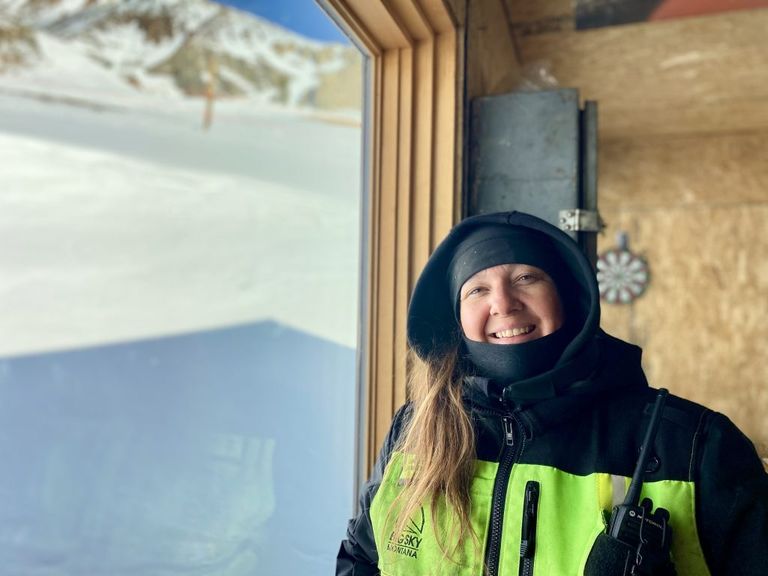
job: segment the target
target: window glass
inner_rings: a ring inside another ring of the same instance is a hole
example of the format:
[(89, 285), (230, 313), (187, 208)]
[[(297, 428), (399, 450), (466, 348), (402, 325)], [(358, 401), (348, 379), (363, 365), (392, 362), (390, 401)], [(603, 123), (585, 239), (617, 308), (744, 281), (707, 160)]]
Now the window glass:
[(353, 504), (356, 373), (360, 266), (362, 57), (312, 0), (213, 3), (206, 0), (0, 0), (0, 463), (0, 564), (5, 575), (250, 575), (329, 574)]

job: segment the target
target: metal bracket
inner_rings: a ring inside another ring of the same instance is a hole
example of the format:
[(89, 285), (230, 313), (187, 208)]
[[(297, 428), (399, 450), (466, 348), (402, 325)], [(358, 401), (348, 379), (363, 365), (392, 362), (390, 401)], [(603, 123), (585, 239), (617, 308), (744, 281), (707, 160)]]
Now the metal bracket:
[(561, 229), (568, 232), (600, 232), (605, 228), (605, 224), (597, 211), (592, 211), (580, 209), (559, 210), (559, 224)]

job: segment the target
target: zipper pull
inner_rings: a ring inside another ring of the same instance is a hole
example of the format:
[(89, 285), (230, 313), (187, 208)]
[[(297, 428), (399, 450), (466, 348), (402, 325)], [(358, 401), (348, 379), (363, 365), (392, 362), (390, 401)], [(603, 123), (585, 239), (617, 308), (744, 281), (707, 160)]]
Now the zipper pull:
[(533, 572), (533, 562), (535, 550), (535, 543), (539, 494), (540, 484), (536, 481), (528, 481), (526, 485), (523, 510), (520, 555), (520, 565), (519, 572), (520, 576), (532, 576)]
[(510, 418), (504, 416), (503, 422), (505, 434), (505, 438), (506, 444), (510, 446), (514, 446), (514, 424)]

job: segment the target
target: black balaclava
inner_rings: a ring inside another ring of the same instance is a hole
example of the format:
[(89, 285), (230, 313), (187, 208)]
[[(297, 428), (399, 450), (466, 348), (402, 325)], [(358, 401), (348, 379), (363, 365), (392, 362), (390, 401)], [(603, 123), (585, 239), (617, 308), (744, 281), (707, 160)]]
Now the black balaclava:
[[(595, 370), (599, 351), (598, 342), (600, 315), (599, 291), (593, 267), (576, 242), (562, 230), (535, 216), (519, 212), (499, 212), (468, 217), (455, 226), (434, 250), (416, 282), (408, 309), (407, 332), (409, 346), (423, 361), (440, 360), (447, 354), (461, 354), (460, 372), (466, 375), (467, 392), (475, 391), (521, 405), (568, 393)], [(555, 281), (564, 314), (564, 325), (552, 335), (527, 343), (514, 345), (482, 344), (471, 352), (462, 337), (457, 311), (459, 290), (464, 280), (484, 268), (509, 262), (514, 259), (544, 269)]]
[(564, 317), (564, 324), (553, 333), (529, 342), (506, 345), (472, 341), (462, 334), (462, 353), (468, 369), (477, 375), (489, 379), (498, 385), (505, 386), (546, 372), (556, 365), (568, 343), (573, 339), (578, 327), (570, 316), (574, 309), (567, 297), (575, 283), (571, 281), (564, 265), (548, 236), (528, 228), (505, 225), (491, 225), (472, 231), (458, 246), (448, 268), (448, 282), (457, 322), (460, 326), (459, 311), (461, 286), (474, 274), (484, 269), (503, 264), (526, 264), (542, 269), (553, 279), (559, 295)]

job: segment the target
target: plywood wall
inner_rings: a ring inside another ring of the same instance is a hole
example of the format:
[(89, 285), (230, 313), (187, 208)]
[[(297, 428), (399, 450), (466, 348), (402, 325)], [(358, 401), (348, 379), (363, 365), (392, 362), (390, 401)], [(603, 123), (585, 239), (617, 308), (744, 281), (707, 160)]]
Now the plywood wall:
[(735, 130), (768, 129), (768, 68), (765, 64), (768, 51), (768, 10), (727, 12), (721, 15), (614, 27), (585, 31), (569, 31), (547, 34), (530, 34), (521, 38), (521, 57), (526, 63), (539, 61), (548, 65), (554, 77), (564, 86), (578, 86), (585, 98), (598, 100), (601, 105), (602, 132), (605, 137), (616, 138), (642, 134), (708, 133)]
[(768, 131), (707, 137), (655, 138), (607, 142), (601, 149), (600, 191), (601, 213), (610, 226), (599, 242), (600, 251), (613, 246), (616, 232), (624, 231), (629, 234), (630, 248), (644, 256), (649, 263), (652, 277), (648, 292), (631, 306), (603, 305), (603, 326), (611, 333), (644, 347), (644, 366), (652, 385), (663, 387), (729, 415), (758, 445), (763, 455), (768, 455), (768, 163)]
[(583, 97), (598, 100), (600, 115), (599, 189), (601, 213), (610, 226), (599, 240), (600, 251), (614, 246), (616, 231), (628, 232), (631, 248), (648, 259), (652, 277), (648, 293), (631, 306), (603, 305), (605, 330), (644, 347), (644, 363), (650, 382), (727, 414), (754, 441), (763, 456), (768, 456), (768, 68), (768, 10), (734, 12), (711, 16), (577, 32), (568, 26), (568, 5), (561, 0), (543, 0), (534, 12), (525, 8), (527, 2), (508, 0), (522, 65), (542, 62), (562, 86), (580, 88)]

